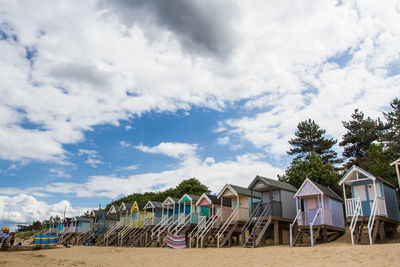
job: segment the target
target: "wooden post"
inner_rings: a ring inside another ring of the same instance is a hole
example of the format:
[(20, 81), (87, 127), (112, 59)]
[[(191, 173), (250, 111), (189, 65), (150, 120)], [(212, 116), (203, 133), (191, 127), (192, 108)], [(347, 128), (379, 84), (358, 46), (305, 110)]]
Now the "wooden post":
[(324, 227), (322, 230), (323, 242), (327, 242), (328, 241), (328, 237), (327, 228)]
[(279, 224), (278, 220), (274, 220), (273, 222), (274, 228), (274, 245), (279, 245)]

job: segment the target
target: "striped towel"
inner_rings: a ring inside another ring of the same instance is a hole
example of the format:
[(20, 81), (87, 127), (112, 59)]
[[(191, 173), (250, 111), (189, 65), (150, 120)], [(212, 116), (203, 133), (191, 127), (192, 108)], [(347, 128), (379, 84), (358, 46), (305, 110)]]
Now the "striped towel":
[(186, 242), (185, 235), (182, 235), (176, 236), (169, 233), (168, 232), (167, 239), (167, 246), (174, 249), (179, 249), (186, 248)]

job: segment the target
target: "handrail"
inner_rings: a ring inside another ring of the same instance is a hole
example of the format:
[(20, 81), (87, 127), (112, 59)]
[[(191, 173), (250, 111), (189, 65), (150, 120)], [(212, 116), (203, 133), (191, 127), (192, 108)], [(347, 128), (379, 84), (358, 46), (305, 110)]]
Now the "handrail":
[(106, 232), (104, 236), (104, 240), (108, 239), (116, 230), (120, 228), (124, 225), (125, 225), (126, 222), (128, 218), (126, 217), (123, 218), (111, 228)]
[(318, 208), (316, 213), (311, 223), (310, 224), (310, 232), (311, 246), (314, 246), (313, 233), (313, 226), (317, 217), (319, 216), (322, 211), (322, 208)]
[(171, 216), (173, 219), (169, 224), (167, 228), (167, 232), (171, 232), (171, 229), (174, 227), (179, 224), (179, 216)]
[[(250, 217), (244, 226), (242, 230), (242, 236), (244, 236), (244, 234), (248, 229), (253, 222), (254, 217), (257, 217), (255, 216), (259, 209), (260, 209), (262, 201), (260, 201), (257, 205), (253, 212), (252, 213)], [(244, 244), (244, 239), (242, 239), (242, 244)]]
[(168, 219), (168, 216), (164, 216), (160, 221), (151, 231), (151, 236), (152, 238), (159, 229), (161, 227), (165, 224)]
[[(259, 217), (254, 227), (252, 232), (258, 229), (265, 218), (272, 215), (272, 203), (268, 205), (264, 208), (263, 213)], [(258, 245), (262, 236), (263, 235), (259, 235), (255, 241), (254, 246)]]
[(237, 215), (239, 211), (239, 207), (238, 205), (228, 218), (220, 229), (217, 233), (217, 246), (219, 249), (219, 238), (226, 230), (232, 222)]
[(158, 231), (157, 234), (157, 239), (159, 243), (160, 241), (160, 234), (166, 230), (169, 231), (170, 227), (173, 226), (173, 225), (175, 221), (175, 216), (173, 215), (169, 217), (168, 218), (168, 219), (165, 225), (161, 226)]
[(199, 240), (201, 240), (201, 248), (203, 244), (203, 239), (214, 226), (214, 225), (220, 221), (222, 212), (222, 207), (217, 213), (217, 214), (213, 216), (211, 220), (209, 220), (209, 221), (206, 226), (205, 226), (203, 230), (199, 235), (197, 241), (197, 248), (198, 246)]
[(204, 216), (202, 216), (199, 220), (197, 225), (196, 226), (189, 235), (189, 239), (188, 237), (189, 243), (189, 248), (191, 248), (192, 242), (191, 242), (194, 237), (197, 237), (198, 239), (198, 235), (203, 228), (203, 224), (204, 226), (206, 223), (206, 217)]
[(135, 219), (133, 219), (129, 224), (118, 233), (118, 240), (121, 241), (122, 241), (122, 240), (129, 231), (133, 228), (134, 228), (137, 223), (137, 220)]
[(302, 213), (301, 209), (298, 209), (297, 215), (296, 216), (292, 223), (290, 225), (290, 247), (294, 246), (293, 245), (293, 239), (292, 234), (293, 236), (293, 231), (292, 229), (294, 225), (298, 219), (301, 213)]
[(373, 203), (369, 220), (368, 225), (368, 231), (370, 244), (372, 244), (372, 236), (371, 236), (375, 220), (376, 215), (378, 208), (377, 210), (378, 205), (377, 196), (375, 196)]
[(355, 208), (353, 217), (350, 224), (350, 231), (352, 243), (353, 246), (354, 244), (354, 233), (353, 235), (357, 222), (358, 218), (360, 214), (360, 211), (362, 211), (361, 206), (361, 202), (360, 198), (357, 198), (356, 201), (356, 206)]
[(184, 228), (189, 224), (191, 223), (192, 215), (194, 213), (189, 213), (188, 216), (187, 214), (183, 220), (183, 223), (178, 224), (172, 232), (176, 231), (175, 232), (177, 235), (178, 233), (178, 232)]

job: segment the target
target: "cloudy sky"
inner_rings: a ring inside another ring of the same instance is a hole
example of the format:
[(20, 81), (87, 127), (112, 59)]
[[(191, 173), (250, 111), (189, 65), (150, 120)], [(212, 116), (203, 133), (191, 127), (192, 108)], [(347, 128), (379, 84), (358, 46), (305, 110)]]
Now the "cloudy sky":
[(184, 178), (196, 177), (216, 192), (227, 182), (245, 186), (257, 174), (273, 178), (284, 171), (291, 159), (284, 153), (299, 121), (312, 117), (332, 137), (340, 139), (344, 131), (341, 121), (350, 119), (351, 114), (357, 107), (373, 118), (380, 116), (393, 98), (400, 95), (400, 1), (347, 0), (302, 1), (298, 0), (260, 1), (179, 0), (57, 1), (0, 1), (0, 223), (28, 222), (61, 213), (67, 206), (67, 215), (76, 214), (130, 193), (164, 189), (176, 185)]

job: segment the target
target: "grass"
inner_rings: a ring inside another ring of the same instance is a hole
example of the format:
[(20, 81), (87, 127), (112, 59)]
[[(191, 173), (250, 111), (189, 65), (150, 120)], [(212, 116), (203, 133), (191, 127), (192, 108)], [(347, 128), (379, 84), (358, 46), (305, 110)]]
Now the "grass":
[(15, 239), (19, 239), (26, 240), (32, 238), (34, 234), (35, 235), (38, 231), (39, 230), (28, 230), (30, 231), (17, 232), (15, 237), (17, 238)]

